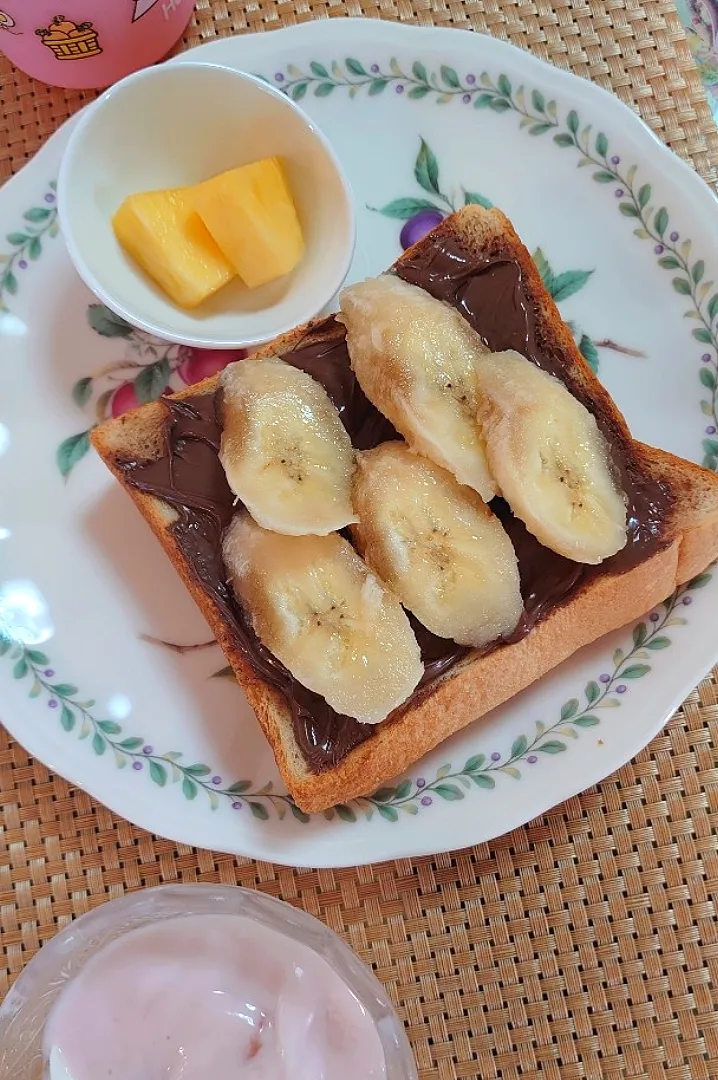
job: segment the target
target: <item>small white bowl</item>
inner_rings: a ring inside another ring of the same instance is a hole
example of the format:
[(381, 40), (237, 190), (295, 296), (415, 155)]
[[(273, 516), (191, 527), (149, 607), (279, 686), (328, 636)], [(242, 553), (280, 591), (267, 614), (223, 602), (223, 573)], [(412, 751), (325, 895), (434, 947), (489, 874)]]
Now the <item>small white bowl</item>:
[[(149, 68), (120, 81), (88, 107), (71, 134), (60, 169), (57, 198), (60, 222), (71, 259), (83, 280), (102, 302), (132, 325), (170, 341), (205, 348), (233, 348), (262, 343), (314, 317), (336, 294), (349, 270), (355, 243), (355, 221), (351, 191), (340, 165), (326, 138), (292, 101), (257, 78), (223, 66), (203, 63), (182, 63)], [(176, 306), (123, 251), (113, 232), (111, 218), (126, 196), (141, 191), (190, 185), (230, 169), (277, 154), (284, 160), (305, 236), (306, 250), (300, 263), (290, 275), (252, 291), (236, 279), (190, 313)]]

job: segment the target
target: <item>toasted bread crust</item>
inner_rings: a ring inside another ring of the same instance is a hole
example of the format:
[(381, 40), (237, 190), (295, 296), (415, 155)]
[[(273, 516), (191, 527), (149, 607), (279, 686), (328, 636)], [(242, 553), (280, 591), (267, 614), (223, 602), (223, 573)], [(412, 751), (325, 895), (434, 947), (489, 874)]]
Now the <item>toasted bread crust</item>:
[[(470, 656), (434, 683), (399, 714), (378, 727), (371, 738), (348, 753), (338, 765), (318, 774), (311, 772), (295, 741), (289, 707), (283, 696), (257, 676), (235, 644), (234, 634), (210, 594), (201, 587), (169, 528), (176, 516), (170, 506), (130, 485), (121, 463), (130, 459), (153, 460), (162, 452), (163, 405), (154, 403), (106, 423), (92, 432), (93, 445), (148, 521), (221, 645), (273, 750), (281, 774), (298, 807), (312, 813), (372, 791), (407, 768), (442, 741), (523, 690), (582, 647), (642, 615), (718, 558), (718, 475), (665, 452), (633, 441), (623, 416), (583, 358), (543, 284), (535, 264), (504, 214), (471, 206), (443, 222), (436, 231), (449, 234), (471, 253), (507, 256), (520, 264), (526, 291), (536, 305), (536, 331), (541, 347), (559, 359), (567, 388), (598, 417), (620, 451), (630, 456), (645, 474), (665, 483), (673, 498), (665, 528), (666, 545), (637, 566), (622, 573), (605, 572), (591, 579), (537, 624), (526, 637), (481, 656)], [(315, 323), (290, 332), (261, 350), (258, 355), (283, 355), (298, 345)], [(217, 375), (173, 396), (186, 399), (214, 392)], [(342, 332), (329, 327), (327, 338)], [(420, 251), (424, 240), (412, 252)]]

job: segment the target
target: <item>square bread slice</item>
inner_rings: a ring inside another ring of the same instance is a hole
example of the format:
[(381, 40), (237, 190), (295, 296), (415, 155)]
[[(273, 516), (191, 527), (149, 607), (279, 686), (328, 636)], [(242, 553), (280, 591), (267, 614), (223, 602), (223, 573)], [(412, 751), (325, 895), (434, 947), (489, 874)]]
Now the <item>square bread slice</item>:
[[(664, 505), (659, 540), (645, 559), (627, 569), (611, 569), (610, 561), (597, 573), (587, 575), (567, 597), (544, 614), (524, 637), (480, 654), (470, 654), (428, 685), (335, 764), (318, 771), (310, 766), (297, 741), (289, 703), (248, 661), (229, 622), (211, 591), (202, 584), (171, 530), (178, 514), (167, 502), (132, 485), (128, 462), (154, 462), (164, 454), (165, 404), (157, 401), (99, 426), (91, 438), (101, 457), (144, 515), (210, 625), (268, 739), (289, 792), (301, 809), (311, 813), (371, 792), (399, 774), (448, 737), (523, 690), (583, 646), (640, 617), (718, 558), (718, 475), (665, 452), (634, 441), (619, 410), (583, 358), (542, 281), (537, 268), (507, 218), (497, 210), (468, 207), (449, 218), (397, 261), (392, 270), (412, 281), (412, 268), (440, 242), (473, 263), (499, 258), (517, 264), (535, 335), (568, 389), (588, 407), (633, 475), (663, 486)], [(286, 355), (310, 341), (331, 343), (342, 340), (344, 329), (330, 318), (296, 329), (261, 349), (258, 356)], [(215, 392), (218, 376), (171, 395), (175, 400), (188, 402)]]

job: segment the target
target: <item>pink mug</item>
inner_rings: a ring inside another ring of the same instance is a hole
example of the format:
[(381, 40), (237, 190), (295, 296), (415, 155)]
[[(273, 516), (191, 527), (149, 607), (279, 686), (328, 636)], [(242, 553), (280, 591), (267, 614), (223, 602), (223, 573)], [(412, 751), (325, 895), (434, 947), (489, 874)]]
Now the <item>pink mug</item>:
[(182, 35), (192, 15), (194, 0), (91, 0), (0, 0), (0, 50), (19, 68), (29, 75), (53, 86), (80, 89), (103, 88), (134, 71), (154, 63), (166, 55)]

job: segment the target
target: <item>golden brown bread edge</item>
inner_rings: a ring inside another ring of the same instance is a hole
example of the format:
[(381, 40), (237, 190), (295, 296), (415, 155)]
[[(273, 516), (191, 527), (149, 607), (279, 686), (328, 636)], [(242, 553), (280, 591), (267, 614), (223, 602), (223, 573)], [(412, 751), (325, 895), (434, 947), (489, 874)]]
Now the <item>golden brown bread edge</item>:
[[(582, 357), (543, 284), (535, 264), (504, 214), (470, 206), (442, 223), (434, 233), (449, 235), (471, 254), (509, 257), (520, 264), (526, 291), (535, 303), (536, 332), (540, 345), (559, 359), (567, 386), (609, 429), (617, 445), (641, 470), (667, 485), (674, 500), (666, 526), (667, 545), (636, 567), (622, 573), (603, 573), (578, 588), (567, 601), (555, 608), (519, 642), (502, 645), (484, 656), (469, 656), (378, 728), (370, 739), (351, 751), (339, 764), (318, 775), (310, 771), (294, 739), (290, 710), (283, 696), (258, 677), (234, 644), (232, 632), (210, 594), (202, 589), (169, 529), (176, 514), (167, 504), (131, 486), (119, 464), (129, 459), (152, 460), (162, 453), (163, 405), (154, 403), (106, 423), (92, 432), (93, 445), (147, 520), (210, 625), (267, 737), (287, 788), (300, 808), (311, 813), (374, 791), (453, 734), (531, 685), (577, 650), (642, 615), (718, 558), (718, 475), (665, 452), (633, 441), (623, 416)], [(259, 351), (259, 356), (287, 353), (319, 322), (293, 330)], [(216, 376), (173, 395), (182, 400), (209, 393), (218, 385)], [(397, 261), (419, 253), (426, 239)], [(328, 338), (342, 330), (328, 329)]]

